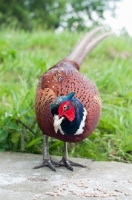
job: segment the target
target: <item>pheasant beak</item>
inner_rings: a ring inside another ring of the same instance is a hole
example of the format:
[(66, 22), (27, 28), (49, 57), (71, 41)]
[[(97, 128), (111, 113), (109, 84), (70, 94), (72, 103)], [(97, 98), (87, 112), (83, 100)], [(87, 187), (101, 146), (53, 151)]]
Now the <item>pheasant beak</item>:
[(59, 118), (59, 116), (58, 115), (54, 115), (54, 123), (53, 124), (55, 132), (57, 133), (60, 126), (64, 118), (64, 117)]

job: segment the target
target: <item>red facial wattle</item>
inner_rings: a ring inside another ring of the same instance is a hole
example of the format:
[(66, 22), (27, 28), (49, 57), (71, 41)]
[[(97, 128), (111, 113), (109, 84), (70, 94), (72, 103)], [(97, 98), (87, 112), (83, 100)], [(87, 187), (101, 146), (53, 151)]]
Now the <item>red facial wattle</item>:
[(67, 102), (64, 102), (59, 106), (58, 111), (59, 116), (61, 117), (65, 116), (71, 123), (75, 118), (75, 110), (73, 106), (73, 105), (70, 104), (70, 101), (65, 101)]

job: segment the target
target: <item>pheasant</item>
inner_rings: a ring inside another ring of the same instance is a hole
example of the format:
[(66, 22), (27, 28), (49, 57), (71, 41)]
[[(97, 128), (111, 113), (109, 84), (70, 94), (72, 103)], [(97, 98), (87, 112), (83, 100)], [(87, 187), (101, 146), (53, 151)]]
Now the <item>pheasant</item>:
[[(84, 35), (83, 39), (77, 43), (71, 53), (51, 68), (41, 76), (36, 92), (35, 109), (37, 122), (39, 127), (42, 131), (44, 136), (43, 139), (43, 162), (38, 166), (34, 167), (35, 169), (46, 166), (50, 167), (55, 172), (57, 166), (66, 166), (69, 170), (73, 170), (73, 166), (86, 167), (78, 163), (75, 163), (69, 160), (68, 155), (67, 142), (74, 143), (84, 140), (87, 137), (93, 132), (97, 125), (99, 121), (101, 113), (102, 105), (100, 97), (96, 85), (79, 72), (80, 66), (85, 58), (92, 49), (102, 40), (111, 34), (110, 32), (104, 33), (94, 38), (94, 37), (103, 27), (97, 27)], [(48, 138), (49, 136), (64, 141), (64, 154), (61, 161), (57, 162), (53, 161), (50, 156), (49, 151)]]

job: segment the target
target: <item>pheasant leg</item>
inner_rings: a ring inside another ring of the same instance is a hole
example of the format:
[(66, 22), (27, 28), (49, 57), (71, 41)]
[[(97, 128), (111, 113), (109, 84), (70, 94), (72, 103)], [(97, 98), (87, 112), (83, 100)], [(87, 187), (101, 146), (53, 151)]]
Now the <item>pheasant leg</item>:
[(61, 161), (60, 162), (60, 166), (66, 166), (69, 170), (73, 171), (73, 167), (71, 166), (84, 167), (82, 168), (87, 167), (83, 165), (75, 162), (73, 162), (68, 159), (68, 155), (67, 144), (68, 143), (64, 142), (64, 155)]
[(56, 164), (56, 162), (52, 161), (52, 160), (49, 153), (48, 137), (47, 135), (44, 135), (43, 140), (43, 160), (42, 164), (39, 165), (34, 167), (34, 169), (36, 169), (47, 166), (53, 170), (54, 171), (56, 171), (54, 164)]

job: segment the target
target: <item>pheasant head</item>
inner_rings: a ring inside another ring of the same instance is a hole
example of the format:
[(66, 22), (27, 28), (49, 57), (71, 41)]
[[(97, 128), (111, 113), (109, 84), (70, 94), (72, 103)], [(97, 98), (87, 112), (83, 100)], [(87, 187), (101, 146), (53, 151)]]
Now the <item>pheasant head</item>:
[(72, 92), (65, 96), (60, 96), (55, 99), (51, 105), (51, 112), (53, 116), (54, 120), (53, 124), (55, 132), (57, 133), (59, 130), (61, 134), (66, 135), (64, 134), (71, 135), (78, 135), (83, 133), (83, 129), (85, 125), (85, 123), (87, 112), (83, 105), (82, 104), (78, 99), (74, 97), (74, 93)]

